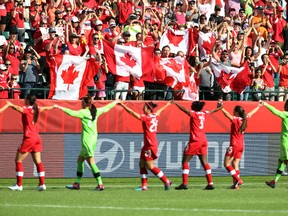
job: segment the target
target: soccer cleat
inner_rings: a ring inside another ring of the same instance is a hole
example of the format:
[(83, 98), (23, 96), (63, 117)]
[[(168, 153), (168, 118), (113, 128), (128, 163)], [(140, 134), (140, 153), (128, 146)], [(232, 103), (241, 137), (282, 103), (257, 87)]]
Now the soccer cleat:
[(147, 191), (148, 189), (148, 187), (146, 186), (140, 186), (140, 187), (133, 189), (136, 191)]
[(203, 189), (206, 190), (214, 190), (215, 189), (214, 185), (208, 185)]
[(273, 180), (269, 182), (266, 181), (266, 185), (267, 185), (272, 188), (275, 188), (276, 183), (275, 180)]
[(68, 185), (64, 186), (68, 189), (70, 189), (79, 190), (80, 188), (80, 184), (76, 182), (71, 185)]
[(19, 186), (16, 184), (14, 185), (9, 187), (10, 190), (15, 191), (22, 191), (23, 190), (23, 186), (21, 186), (23, 185)]
[(97, 191), (103, 191), (104, 190), (104, 186), (105, 185), (101, 184), (99, 185), (94, 189)]
[(182, 184), (180, 185), (174, 189), (178, 190), (188, 190), (188, 185), (184, 184)]
[(172, 181), (171, 180), (167, 180), (169, 181), (164, 185), (164, 189), (165, 191), (170, 190), (170, 186), (172, 185)]
[(38, 186), (36, 189), (36, 191), (42, 191), (46, 190), (46, 185), (45, 184)]
[(240, 178), (240, 180), (235, 183), (237, 184), (234, 184), (234, 189), (238, 190), (239, 188), (240, 190), (240, 186), (244, 183), (243, 182)]

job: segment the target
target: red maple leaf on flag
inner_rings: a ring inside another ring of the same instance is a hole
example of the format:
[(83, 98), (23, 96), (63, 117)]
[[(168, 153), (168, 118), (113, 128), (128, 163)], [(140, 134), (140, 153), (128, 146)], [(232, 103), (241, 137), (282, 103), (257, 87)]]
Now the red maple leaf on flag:
[(167, 34), (167, 39), (169, 40), (169, 44), (173, 44), (175, 47), (179, 47), (180, 42), (183, 40), (184, 36), (182, 35), (177, 35), (173, 34), (169, 29), (167, 33), (166, 36)]
[[(211, 35), (209, 38), (209, 40), (205, 41), (207, 40), (203, 40), (203, 42), (202, 47), (206, 50), (206, 54), (212, 54), (212, 51), (213, 45), (216, 41), (216, 39)], [(210, 40), (210, 43), (209, 41)]]
[(222, 89), (226, 88), (225, 87), (230, 85), (233, 80), (232, 78), (231, 80), (231, 76), (232, 74), (230, 73), (228, 74), (223, 71), (222, 70), (220, 74), (218, 78), (217, 76), (217, 80)]
[(133, 68), (136, 64), (137, 61), (131, 57), (133, 56), (131, 55), (127, 52), (123, 55), (125, 56), (120, 57), (120, 60), (130, 67)]
[(166, 66), (170, 68), (177, 73), (179, 73), (182, 69), (182, 65), (177, 63), (174, 59), (170, 59), (168, 63), (165, 64)]
[(69, 66), (67, 70), (62, 70), (62, 72), (61, 76), (64, 82), (64, 84), (68, 84), (68, 86), (67, 90), (69, 90), (69, 85), (74, 83), (74, 80), (78, 77), (79, 71), (75, 71), (74, 68), (75, 70), (75, 65), (73, 64), (70, 66)]

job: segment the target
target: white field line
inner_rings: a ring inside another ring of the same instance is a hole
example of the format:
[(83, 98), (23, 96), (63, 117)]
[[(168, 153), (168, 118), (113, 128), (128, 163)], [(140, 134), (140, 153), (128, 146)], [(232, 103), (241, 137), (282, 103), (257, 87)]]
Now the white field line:
[(29, 208), (52, 208), (67, 209), (65, 208), (72, 209), (104, 209), (109, 210), (136, 211), (163, 211), (184, 212), (219, 212), (250, 213), (271, 214), (287, 214), (288, 210), (260, 210), (238, 209), (223, 209), (195, 208), (157, 208), (151, 207), (153, 208), (137, 207), (127, 207), (105, 206), (90, 206), (60, 205), (47, 205), (43, 204), (39, 205), (31, 204), (0, 204), (1, 207), (10, 208), (16, 208), (14, 207), (22, 208), (26, 207)]

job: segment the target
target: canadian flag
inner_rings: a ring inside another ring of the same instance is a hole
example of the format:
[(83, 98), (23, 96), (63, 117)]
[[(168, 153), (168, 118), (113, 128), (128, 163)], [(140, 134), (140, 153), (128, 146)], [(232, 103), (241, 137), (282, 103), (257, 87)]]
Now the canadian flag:
[(133, 77), (140, 78), (140, 77), (144, 80), (150, 81), (153, 80), (153, 76), (154, 48), (152, 47), (144, 47), (146, 48), (141, 47), (125, 46), (116, 44), (103, 40), (103, 46), (105, 51), (104, 55), (108, 63), (108, 69), (114, 74), (121, 76), (128, 76), (132, 75)]
[(165, 84), (173, 88), (179, 83), (183, 85), (188, 85), (189, 79), (189, 68), (188, 63), (185, 58), (178, 56), (174, 58), (161, 58), (159, 59), (158, 70), (163, 71), (164, 69), (166, 75), (164, 81)]
[(189, 80), (189, 84), (186, 88), (185, 86), (183, 87), (184, 93), (182, 97), (183, 100), (187, 100), (198, 101), (199, 99), (199, 92), (198, 87), (200, 80), (196, 78), (194, 73), (190, 76)]
[(191, 28), (189, 28), (188, 31), (189, 40), (188, 47), (188, 51), (187, 55), (190, 56), (196, 56), (196, 44), (198, 44), (199, 36), (199, 30), (193, 27)]
[(227, 66), (221, 63), (219, 63), (214, 59), (211, 58), (211, 67), (217, 80), (223, 91), (223, 92), (227, 93), (233, 90), (240, 94), (243, 92), (246, 87), (246, 86), (250, 85), (251, 81), (249, 74), (250, 74), (250, 70), (247, 62), (240, 68), (229, 66)]
[(212, 50), (213, 46), (216, 41), (216, 40), (215, 36), (213, 32), (206, 33), (202, 32), (199, 32), (199, 37), (198, 41), (200, 53), (200, 57), (208, 57), (212, 54)]
[(82, 57), (69, 55), (54, 55), (50, 62), (50, 73), (51, 81), (49, 94), (48, 98), (52, 99), (75, 100), (81, 99), (83, 97), (88, 94), (87, 84), (94, 76), (98, 72), (99, 66), (96, 64), (95, 59), (90, 59)]
[(183, 31), (178, 30), (174, 30), (169, 27), (163, 34), (161, 37), (159, 47), (162, 50), (163, 47), (167, 45), (169, 46), (172, 53), (178, 53), (176, 52), (181, 51), (185, 54), (187, 54), (188, 50), (189, 35), (187, 30)]

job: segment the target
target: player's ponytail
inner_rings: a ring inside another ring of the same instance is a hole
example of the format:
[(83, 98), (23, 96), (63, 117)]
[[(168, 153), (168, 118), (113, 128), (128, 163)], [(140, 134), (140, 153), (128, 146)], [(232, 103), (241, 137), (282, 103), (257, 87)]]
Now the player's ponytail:
[(245, 110), (244, 111), (243, 107), (239, 106), (236, 106), (234, 110), (236, 112), (240, 115), (238, 116), (242, 118), (242, 123), (239, 129), (239, 132), (242, 133), (246, 130), (247, 126), (247, 116)]
[(201, 101), (202, 102), (198, 101), (193, 101), (192, 104), (191, 109), (194, 111), (201, 111), (205, 104), (205, 102)]
[(89, 107), (90, 112), (92, 117), (92, 121), (94, 121), (96, 117), (97, 111), (97, 107), (96, 109), (95, 105), (92, 104), (92, 97), (90, 96), (85, 96), (82, 100), (85, 104), (86, 107)]
[(28, 94), (26, 97), (26, 101), (27, 100), (29, 105), (32, 106), (34, 112), (33, 121), (35, 123), (37, 123), (38, 118), (39, 114), (38, 106), (36, 102), (36, 96), (32, 94)]

